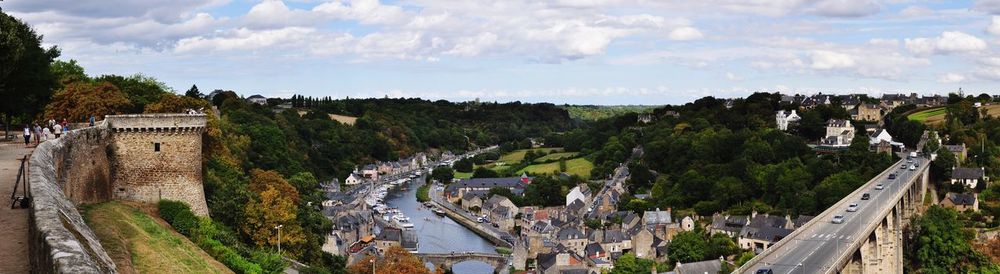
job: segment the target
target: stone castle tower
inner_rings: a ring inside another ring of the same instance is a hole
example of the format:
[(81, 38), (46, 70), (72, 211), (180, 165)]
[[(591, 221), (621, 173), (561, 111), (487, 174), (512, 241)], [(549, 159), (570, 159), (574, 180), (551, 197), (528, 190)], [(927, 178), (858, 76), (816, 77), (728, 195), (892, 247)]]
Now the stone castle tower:
[(127, 200), (151, 203), (155, 203), (162, 199), (182, 201), (190, 205), (193, 212), (198, 215), (208, 215), (202, 179), (202, 135), (205, 130), (206, 118), (204, 114), (143, 114), (141, 115), (117, 115), (107, 116), (108, 126), (111, 132), (111, 145), (107, 152), (112, 166), (111, 170), (112, 192), (115, 200)]

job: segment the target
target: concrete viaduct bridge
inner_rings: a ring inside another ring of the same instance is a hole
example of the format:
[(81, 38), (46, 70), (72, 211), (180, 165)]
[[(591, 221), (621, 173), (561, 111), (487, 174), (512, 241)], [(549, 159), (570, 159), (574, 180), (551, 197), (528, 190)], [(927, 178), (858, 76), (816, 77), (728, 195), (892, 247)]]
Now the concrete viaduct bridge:
[[(776, 273), (903, 273), (902, 229), (908, 225), (911, 218), (920, 212), (928, 181), (928, 167), (931, 160), (917, 156), (911, 160), (904, 159), (900, 160), (803, 226), (779, 241), (732, 273), (754, 273), (761, 269), (770, 269)], [(859, 204), (857, 212), (845, 212), (850, 203)], [(832, 223), (834, 215), (843, 215), (843, 223)], [(864, 194), (871, 195), (869, 200), (861, 200)], [(881, 189), (876, 189), (878, 184), (882, 185)]]
[(426, 263), (430, 263), (437, 267), (441, 267), (445, 269), (451, 269), (453, 265), (467, 261), (477, 261), (487, 263), (493, 267), (495, 273), (505, 274), (508, 273), (509, 267), (509, 261), (507, 257), (503, 255), (494, 253), (466, 252), (457, 252), (453, 253), (414, 253), (414, 255), (418, 257)]

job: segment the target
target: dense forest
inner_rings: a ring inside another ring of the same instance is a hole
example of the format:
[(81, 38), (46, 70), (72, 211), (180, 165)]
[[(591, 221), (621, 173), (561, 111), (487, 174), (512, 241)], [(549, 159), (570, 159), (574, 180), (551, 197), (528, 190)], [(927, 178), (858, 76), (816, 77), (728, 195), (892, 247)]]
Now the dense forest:
[(779, 94), (757, 93), (743, 99), (735, 99), (730, 107), (725, 106), (725, 100), (708, 97), (680, 106), (669, 106), (653, 112), (658, 113), (668, 110), (680, 112), (679, 118), (666, 116), (653, 124), (642, 129), (641, 143), (645, 150), (643, 160), (632, 167), (631, 187), (638, 193), (649, 192), (653, 199), (623, 201), (624, 207), (639, 210), (656, 207), (690, 208), (700, 215), (709, 215), (726, 209), (733, 214), (745, 214), (752, 210), (782, 214), (816, 214), (837, 201), (889, 165), (893, 156), (868, 153), (868, 137), (864, 134), (857, 134), (848, 151), (818, 156), (806, 143), (812, 140), (807, 117), (823, 121), (847, 114), (827, 107), (802, 111), (803, 121), (797, 135), (776, 130), (773, 125), (775, 110), (793, 108), (793, 104), (782, 106)]

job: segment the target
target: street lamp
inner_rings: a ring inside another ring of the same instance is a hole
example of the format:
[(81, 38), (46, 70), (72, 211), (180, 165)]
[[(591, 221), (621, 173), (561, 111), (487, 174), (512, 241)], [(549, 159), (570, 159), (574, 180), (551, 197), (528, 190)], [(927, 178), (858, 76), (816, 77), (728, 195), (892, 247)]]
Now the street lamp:
[(371, 259), (370, 260), (370, 261), (372, 265), (372, 274), (375, 274), (375, 259), (373, 258)]
[(283, 225), (278, 225), (274, 227), (277, 231), (278, 241), (278, 254), (280, 257), (281, 249), (281, 236), (280, 232), (282, 227), (283, 229)]

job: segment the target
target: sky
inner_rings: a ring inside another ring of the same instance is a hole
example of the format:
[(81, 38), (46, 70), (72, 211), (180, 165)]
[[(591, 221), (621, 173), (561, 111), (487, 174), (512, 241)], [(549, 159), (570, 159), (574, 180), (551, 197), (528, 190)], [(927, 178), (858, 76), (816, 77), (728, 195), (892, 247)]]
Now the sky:
[(427, 99), (540, 102), (607, 105), (632, 104), (652, 105), (685, 103), (704, 96), (741, 97), (758, 91), (807, 94), (888, 93), (944, 94), (961, 88), (967, 93), (994, 93), (1000, 77), (1000, 0), (960, 1), (928, 0), (610, 0), (490, 1), (468, 0), (291, 0), (287, 1), (209, 0), (2, 0), (0, 8), (32, 26), (44, 39), (44, 43), (62, 48), (62, 60), (76, 59), (91, 75), (140, 73), (157, 78), (182, 93), (195, 83), (202, 92), (225, 88), (247, 96), (289, 97), (293, 94), (321, 97), (418, 97)]

